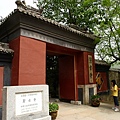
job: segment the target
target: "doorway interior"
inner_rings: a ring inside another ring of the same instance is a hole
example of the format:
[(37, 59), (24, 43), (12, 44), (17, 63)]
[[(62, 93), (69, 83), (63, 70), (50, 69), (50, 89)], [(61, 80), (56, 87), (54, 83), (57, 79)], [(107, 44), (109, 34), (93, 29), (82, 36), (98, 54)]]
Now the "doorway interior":
[(52, 55), (47, 55), (46, 58), (46, 84), (50, 85), (49, 86), (49, 96), (52, 98), (59, 98), (59, 67), (58, 60), (58, 56)]

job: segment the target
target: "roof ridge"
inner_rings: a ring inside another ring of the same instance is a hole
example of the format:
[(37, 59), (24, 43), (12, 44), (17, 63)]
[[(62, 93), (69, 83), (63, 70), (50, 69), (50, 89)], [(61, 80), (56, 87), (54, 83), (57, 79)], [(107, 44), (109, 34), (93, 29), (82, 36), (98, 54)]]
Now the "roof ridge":
[(92, 37), (92, 39), (95, 39), (96, 36), (87, 32), (78, 30), (79, 29), (76, 29), (73, 27), (69, 25), (67, 26), (68, 25), (63, 25), (59, 23), (54, 20), (49, 19), (44, 17), (41, 15), (42, 11), (37, 9), (33, 7), (28, 5), (29, 6), (26, 5), (25, 0), (23, 0), (21, 3), (21, 0), (16, 0), (15, 4), (16, 3), (17, 4), (17, 8), (20, 12), (24, 12), (25, 14), (29, 13), (27, 14), (34, 16), (32, 17), (37, 17), (39, 19), (40, 17), (40, 19), (48, 22), (56, 25), (59, 27), (61, 27), (75, 33), (88, 37)]
[(55, 21), (56, 20), (53, 20), (46, 18), (41, 15), (41, 11), (33, 7), (28, 5), (28, 7), (26, 4), (24, 0), (21, 2), (21, 0), (16, 0), (16, 2), (15, 2), (17, 5), (17, 9), (16, 9), (5, 18), (2, 20), (1, 24), (3, 24), (6, 19), (8, 19), (11, 15), (17, 11), (21, 12), (22, 13), (27, 14), (31, 16), (36, 17), (38, 19), (40, 19), (44, 21), (52, 24), (57, 26), (58, 27), (62, 28), (71, 32), (75, 33), (79, 35), (86, 36), (84, 37), (90, 38), (94, 40), (95, 40), (96, 36), (93, 34), (87, 33), (76, 29), (68, 25), (69, 26), (65, 25), (64, 25)]

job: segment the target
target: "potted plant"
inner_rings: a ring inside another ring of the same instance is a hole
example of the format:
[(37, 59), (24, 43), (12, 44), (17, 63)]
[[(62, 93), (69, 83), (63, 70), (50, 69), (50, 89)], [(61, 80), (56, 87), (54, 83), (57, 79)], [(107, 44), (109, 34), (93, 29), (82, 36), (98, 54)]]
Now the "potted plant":
[(57, 116), (58, 108), (59, 110), (59, 105), (57, 103), (53, 102), (49, 103), (49, 113), (51, 116), (52, 120), (55, 120)]
[(91, 97), (91, 105), (94, 107), (98, 107), (100, 105), (100, 101), (101, 99), (99, 95), (97, 94), (93, 95)]

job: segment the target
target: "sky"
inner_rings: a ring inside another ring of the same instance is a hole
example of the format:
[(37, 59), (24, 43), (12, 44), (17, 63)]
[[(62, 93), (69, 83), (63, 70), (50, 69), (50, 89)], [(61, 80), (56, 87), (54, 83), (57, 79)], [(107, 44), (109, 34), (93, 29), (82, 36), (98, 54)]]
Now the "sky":
[[(4, 18), (8, 16), (12, 11), (14, 11), (15, 8), (16, 10), (17, 6), (15, 3), (16, 0), (0, 0), (0, 16), (2, 16)], [(37, 5), (33, 4), (33, 0), (25, 0), (27, 6), (28, 5), (29, 5), (33, 7), (37, 7), (35, 6)], [(22, 1), (23, 0), (21, 0), (21, 1)]]

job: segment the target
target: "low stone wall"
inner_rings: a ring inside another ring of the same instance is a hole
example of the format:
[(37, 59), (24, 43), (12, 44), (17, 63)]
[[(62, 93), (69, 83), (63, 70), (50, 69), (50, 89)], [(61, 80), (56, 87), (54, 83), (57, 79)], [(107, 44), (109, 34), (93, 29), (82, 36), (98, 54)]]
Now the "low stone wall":
[[(108, 82), (109, 80), (108, 85), (108, 92), (105, 93), (101, 93), (100, 95), (104, 103), (105, 102), (113, 102), (113, 98), (111, 94), (111, 89), (110, 91), (111, 87), (111, 80), (114, 80), (112, 79), (116, 80), (118, 86), (120, 89), (120, 69), (110, 69), (109, 71), (108, 78), (109, 76)], [(119, 93), (118, 99), (120, 102), (120, 90)]]
[[(119, 88), (120, 88), (120, 69), (110, 69), (109, 72), (109, 84), (112, 84), (110, 83), (111, 81), (111, 80), (115, 79)], [(120, 101), (120, 90), (119, 92), (119, 96), (118, 97)]]
[(120, 69), (110, 69), (109, 72), (109, 82), (111, 82), (111, 80), (115, 79), (117, 83), (118, 87), (120, 87)]

